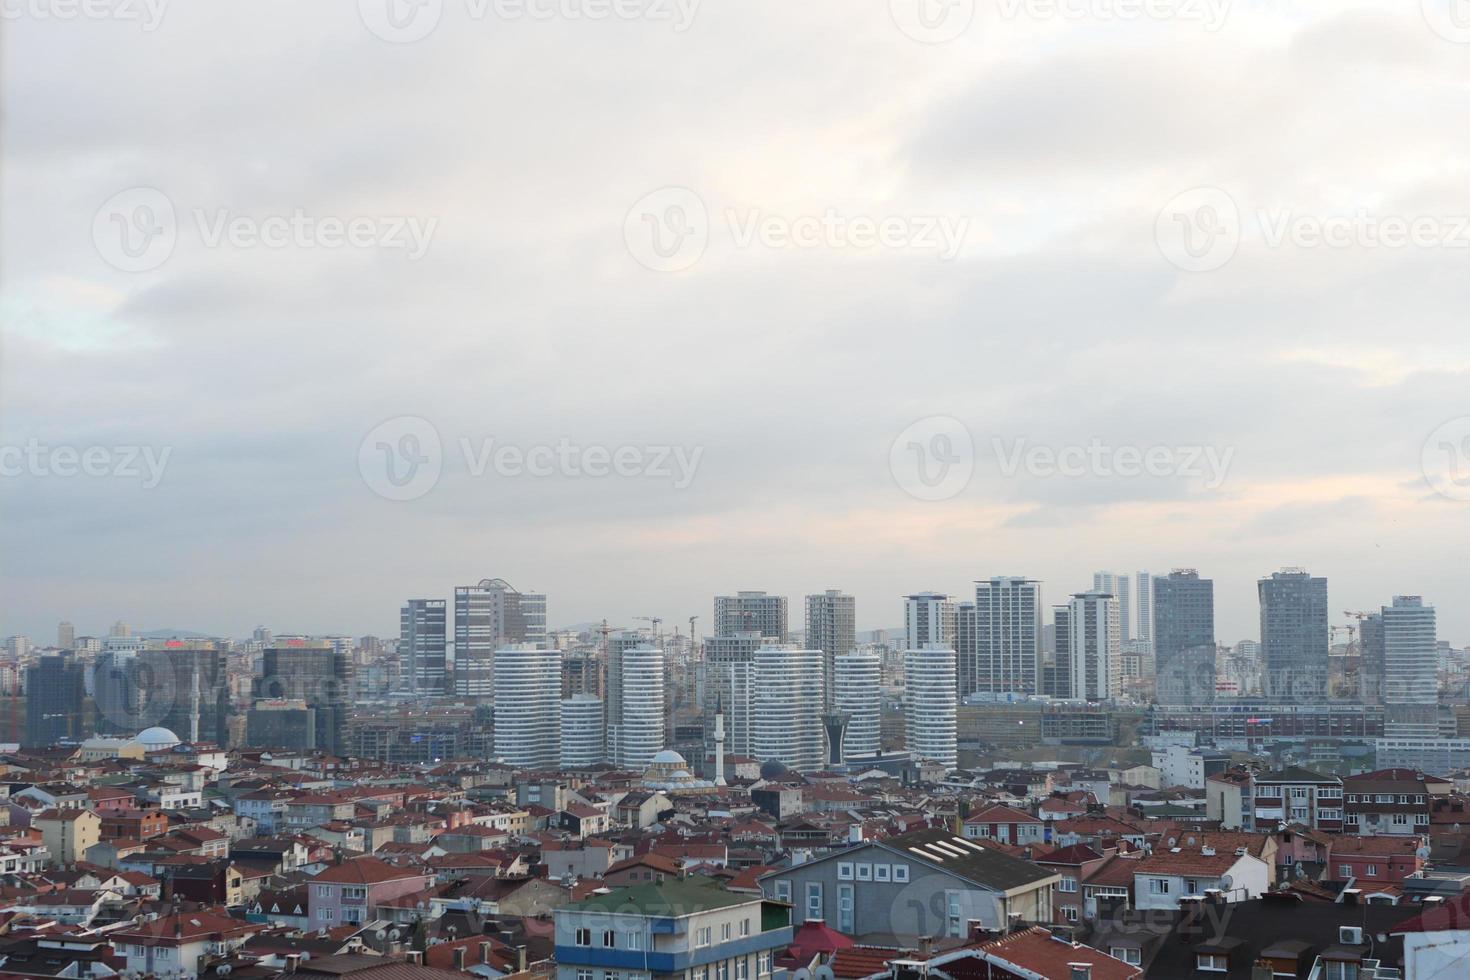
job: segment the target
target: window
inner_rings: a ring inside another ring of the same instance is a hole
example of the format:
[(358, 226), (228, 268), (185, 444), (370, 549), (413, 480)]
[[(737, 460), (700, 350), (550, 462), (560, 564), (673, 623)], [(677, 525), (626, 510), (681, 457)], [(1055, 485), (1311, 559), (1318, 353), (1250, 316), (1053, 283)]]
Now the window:
[(1345, 878), (1353, 876), (1353, 870), (1352, 865), (1346, 864), (1340, 864), (1338, 869), (1340, 878)]
[(749, 980), (749, 957), (741, 957), (736, 960), (735, 980)]
[(696, 947), (706, 947), (711, 944), (712, 934), (711, 927), (705, 926), (697, 929), (696, 934)]
[(1409, 822), (1408, 815), (1403, 813), (1394, 813), (1392, 816), (1392, 823), (1397, 826), (1406, 826)]
[(751, 920), (747, 918), (741, 921), (740, 926), (740, 937), (748, 937), (751, 933)]
[(854, 876), (854, 870), (852, 862), (839, 862), (837, 866), (837, 876), (839, 880), (852, 880)]
[(637, 951), (643, 949), (643, 936), (641, 932), (631, 932), (626, 935), (626, 945), (628, 949)]
[(1426, 800), (1425, 795), (1421, 794), (1416, 794), (1414, 800), (1415, 804), (1424, 804)]
[(1127, 947), (1111, 947), (1109, 951), (1109, 955), (1130, 965), (1136, 966), (1141, 965), (1141, 950), (1137, 948)]
[(886, 882), (890, 880), (891, 865), (881, 864), (874, 866), (874, 880), (878, 882)]
[(1197, 955), (1197, 969), (1201, 971), (1214, 972), (1228, 972), (1228, 958), (1223, 955), (1202, 953)]
[(1358, 964), (1350, 962), (1331, 960), (1325, 960), (1324, 965), (1324, 974), (1325, 980), (1355, 980), (1358, 976)]
[(155, 948), (155, 957), (158, 959), (169, 959), (171, 956), (171, 950), (167, 947), (161, 946)]
[(838, 931), (850, 933), (854, 930), (854, 893), (852, 885), (838, 885)]
[(856, 865), (856, 879), (862, 881), (868, 881), (872, 880), (872, 866), (869, 864), (861, 863)]
[(1169, 879), (1159, 878), (1151, 878), (1149, 882), (1149, 888), (1150, 894), (1159, 895), (1165, 895), (1170, 894), (1171, 888), (1171, 883)]
[(820, 920), (824, 919), (823, 906), (822, 886), (820, 882), (809, 882), (806, 886), (806, 902), (807, 920)]
[(1078, 889), (1077, 879), (1068, 877), (1064, 877), (1059, 881), (1058, 890), (1062, 892), (1075, 893)]
[(774, 893), (777, 900), (790, 903), (792, 898), (791, 889), (791, 882), (787, 879), (777, 879), (774, 884)]
[(343, 901), (361, 901), (367, 898), (367, 889), (364, 887), (343, 887), (341, 897)]
[(578, 928), (575, 932), (575, 945), (580, 946), (587, 947), (591, 945), (591, 932), (590, 928)]
[(621, 980), (621, 971), (604, 971), (604, 980)]
[(1198, 879), (1189, 878), (1191, 879), (1186, 879), (1184, 885), (1186, 894), (1192, 895), (1199, 894)]
[(722, 942), (729, 942), (732, 936), (732, 923), (728, 922), (722, 923), (721, 936)]
[(892, 868), (894, 882), (907, 882), (909, 879), (909, 868), (905, 865), (894, 865)]
[(318, 885), (316, 893), (319, 898), (330, 898), (332, 895), (332, 887), (329, 885)]
[(616, 948), (616, 933), (612, 930), (606, 930), (603, 932), (602, 943), (603, 947), (608, 948)]
[(330, 921), (334, 919), (334, 910), (329, 908), (321, 910), (321, 916), (323, 920)]
[(692, 980), (708, 980), (708, 971), (706, 967), (699, 967), (694, 970)]
[(1397, 797), (1397, 804), (1408, 804), (1409, 800), (1408, 795), (1404, 794), (1399, 794)]
[(759, 953), (757, 963), (758, 973), (764, 976), (771, 974), (771, 953), (767, 951)]
[(579, 969), (576, 975), (578, 980), (593, 980), (593, 971), (583, 969)]

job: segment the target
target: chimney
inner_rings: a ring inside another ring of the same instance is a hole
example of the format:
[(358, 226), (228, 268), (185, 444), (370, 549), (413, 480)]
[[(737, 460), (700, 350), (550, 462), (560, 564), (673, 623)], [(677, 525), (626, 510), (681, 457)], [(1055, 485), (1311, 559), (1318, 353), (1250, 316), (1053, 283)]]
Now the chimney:
[(1070, 980), (1091, 980), (1091, 973), (1092, 967), (1091, 963), (1075, 962), (1068, 963)]
[(524, 945), (516, 947), (516, 973), (524, 973), (527, 968), (527, 947)]
[(453, 968), (458, 971), (464, 971), (466, 967), (466, 955), (467, 949), (463, 946), (459, 946), (452, 950), (452, 956)]
[(290, 974), (296, 972), (301, 958), (299, 954), (292, 953), (285, 956), (285, 968), (284, 972)]
[(492, 945), (489, 941), (483, 941), (479, 943), (480, 958), (480, 962), (486, 964), (490, 962), (489, 957)]
[(422, 965), (423, 961), (423, 952), (418, 950), (409, 950), (407, 953), (407, 963), (414, 965)]
[(919, 952), (920, 958), (927, 960), (932, 956), (933, 952), (934, 939), (930, 936), (924, 936), (919, 938)]

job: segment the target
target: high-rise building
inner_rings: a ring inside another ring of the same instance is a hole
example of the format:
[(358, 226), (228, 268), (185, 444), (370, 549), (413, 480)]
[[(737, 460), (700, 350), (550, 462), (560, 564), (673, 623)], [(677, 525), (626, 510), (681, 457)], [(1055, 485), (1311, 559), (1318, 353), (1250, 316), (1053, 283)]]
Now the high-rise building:
[(1040, 693), (1046, 696), (1062, 699), (1073, 698), (1072, 679), (1071, 640), (1072, 605), (1053, 606), (1053, 623), (1050, 629), (1052, 639), (1050, 651), (1043, 655), (1043, 662), (1040, 673)]
[(122, 620), (117, 620), (109, 630), (109, 637), (126, 638), (132, 636), (132, 630), (130, 624)]
[(349, 755), (348, 724), (355, 696), (355, 676), (351, 650), (336, 649), (327, 641), (293, 640), (266, 649), (263, 654), (262, 677), (256, 688), (256, 699), (301, 701), (313, 716), (314, 748), (342, 758)]
[(1005, 576), (977, 582), (975, 608), (975, 675), (961, 679), (961, 687), (967, 695), (972, 692), (1031, 694), (1037, 693), (1040, 663), (1040, 640), (1043, 624), (1041, 582), (1020, 577)]
[(1137, 597), (1137, 614), (1135, 621), (1136, 637), (1151, 649), (1153, 637), (1152, 632), (1153, 624), (1152, 601), (1152, 577), (1148, 571), (1142, 570), (1136, 573)]
[(1329, 670), (1328, 588), (1326, 578), (1312, 576), (1302, 569), (1286, 569), (1258, 581), (1260, 609), (1262, 655), (1264, 662), (1266, 698), (1277, 703), (1321, 703), (1327, 699)]
[(1383, 639), (1383, 681), (1381, 687), (1385, 709), (1385, 737), (1434, 739), (1439, 736), (1438, 711), (1438, 663), (1436, 613), (1433, 606), (1425, 605), (1421, 596), (1396, 596), (1391, 606), (1384, 606), (1381, 612)]
[(789, 640), (787, 598), (779, 596), (773, 596), (761, 591), (742, 591), (733, 596), (715, 596), (714, 601), (714, 632), (716, 636), (727, 636), (740, 633), (754, 632), (783, 644)]
[(475, 585), (456, 587), (454, 599), (454, 620), (453, 693), (462, 697), (489, 697), (493, 689), (493, 669), (496, 650), (504, 646), (523, 645), (546, 646), (546, 598), (544, 594), (521, 593), (502, 579), (484, 579)]
[(834, 690), (834, 710), (849, 717), (843, 748), (845, 756), (849, 759), (876, 755), (881, 748), (881, 664), (879, 655), (875, 652), (854, 650), (836, 657), (833, 686)]
[(777, 642), (774, 637), (763, 637), (757, 630), (724, 636), (709, 636), (704, 639), (704, 711), (708, 734), (713, 722), (716, 705), (722, 706), (725, 714), (727, 752), (737, 755), (750, 755), (750, 687), (750, 669), (757, 649)]
[(212, 743), (223, 748), (230, 746), (231, 703), (227, 672), (227, 650), (225, 644), (216, 642), (171, 640), (150, 643), (138, 653), (144, 692), (143, 719), (146, 727), (155, 725), (170, 729), (183, 741)]
[(562, 767), (591, 767), (607, 760), (605, 719), (603, 703), (600, 698), (582, 692), (563, 700), (561, 710), (561, 752), (560, 763)]
[(1112, 594), (1118, 599), (1120, 642), (1126, 643), (1133, 638), (1132, 625), (1132, 612), (1130, 598), (1131, 591), (1130, 578), (1127, 573), (1118, 574), (1110, 571), (1094, 572), (1093, 591)]
[(760, 762), (779, 761), (795, 771), (814, 771), (823, 767), (825, 736), (822, 724), (823, 698), (823, 651), (802, 649), (792, 645), (764, 646), (756, 652), (751, 674), (752, 700), (752, 752)]
[(9, 658), (18, 662), (28, 656), (31, 648), (30, 638), (26, 635), (18, 634), (6, 638), (6, 648)]
[(411, 599), (401, 608), (399, 652), (400, 670), (406, 688), (412, 693), (432, 698), (450, 692), (446, 686), (448, 673), (447, 626), (447, 602), (441, 599)]
[(57, 646), (63, 650), (73, 650), (75, 647), (75, 630), (73, 624), (67, 621), (62, 621), (58, 624), (57, 641)]
[(1156, 577), (1152, 584), (1153, 628), (1152, 632), (1155, 667), (1156, 702), (1166, 705), (1208, 704), (1214, 700), (1216, 677), (1216, 643), (1214, 625), (1213, 580), (1200, 578), (1194, 569), (1175, 569), (1167, 576)]
[(517, 644), (496, 650), (493, 655), (494, 743), (496, 756), (512, 767), (526, 769), (553, 768), (561, 764), (562, 752), (562, 668), (560, 651), (543, 649), (534, 644)]
[(830, 711), (832, 703), (832, 687), (835, 674), (835, 658), (853, 649), (856, 645), (855, 614), (855, 598), (838, 590), (828, 590), (822, 594), (807, 595), (806, 600), (805, 645), (822, 651), (824, 666), (824, 703)]
[(656, 754), (666, 746), (666, 672), (664, 651), (648, 645), (638, 645), (625, 649), (609, 649), (609, 698), (607, 703), (608, 741), (615, 766), (635, 770), (646, 769)]
[(121, 735), (132, 736), (148, 725), (142, 724), (146, 693), (137, 649), (133, 648), (105, 649), (94, 661), (91, 687), (95, 708), (97, 733), (104, 735)]
[(978, 629), (976, 604), (972, 601), (963, 601), (956, 604), (956, 623), (954, 648), (957, 654), (957, 692), (962, 700), (975, 692), (975, 681), (978, 675)]
[(81, 661), (69, 652), (41, 656), (35, 665), (28, 668), (25, 675), (26, 706), (25, 747), (41, 748), (55, 745), (64, 739), (75, 739), (83, 736), (83, 716), (85, 689), (85, 678)]
[(1086, 592), (1073, 595), (1070, 605), (1067, 649), (1071, 678), (1070, 697), (1090, 701), (1105, 701), (1115, 699), (1121, 695), (1121, 644), (1119, 633), (1116, 596), (1099, 592)]
[(1370, 614), (1361, 619), (1359, 625), (1360, 661), (1359, 672), (1360, 694), (1364, 703), (1370, 705), (1383, 705), (1383, 692), (1385, 672), (1385, 641), (1383, 616), (1380, 612)]
[(956, 643), (957, 621), (957, 606), (951, 596), (936, 592), (922, 592), (905, 596), (905, 634), (906, 649), (919, 649), (932, 644), (941, 645), (953, 649)]
[(904, 700), (906, 749), (915, 761), (929, 760), (953, 769), (958, 765), (957, 750), (957, 715), (956, 656), (954, 650), (935, 645), (923, 649), (904, 651)]

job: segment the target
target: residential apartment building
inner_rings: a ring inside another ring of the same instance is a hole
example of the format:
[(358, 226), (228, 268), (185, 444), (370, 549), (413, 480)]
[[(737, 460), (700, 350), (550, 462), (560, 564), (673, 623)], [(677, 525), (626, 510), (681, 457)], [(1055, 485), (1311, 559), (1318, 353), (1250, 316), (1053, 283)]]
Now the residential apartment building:
[(1430, 822), (1429, 797), (1424, 778), (1412, 769), (1385, 769), (1343, 778), (1344, 808), (1344, 832), (1351, 834), (1404, 836), (1428, 833)]

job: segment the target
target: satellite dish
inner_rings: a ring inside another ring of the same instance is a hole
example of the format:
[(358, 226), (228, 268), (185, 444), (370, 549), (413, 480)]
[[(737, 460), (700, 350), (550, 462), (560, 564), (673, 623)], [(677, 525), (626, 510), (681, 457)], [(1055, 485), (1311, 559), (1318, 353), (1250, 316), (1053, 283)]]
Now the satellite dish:
[(1220, 876), (1220, 885), (1223, 890), (1229, 890), (1233, 884), (1233, 877), (1228, 873)]
[(1386, 943), (1389, 937), (1387, 933), (1380, 933), (1376, 935), (1377, 942), (1382, 943)]
[(386, 930), (380, 928), (375, 931), (375, 938), (380, 941), (385, 939), (387, 935)]
[(1169, 847), (1173, 847), (1177, 845), (1177, 838), (1171, 836), (1168, 840)]

